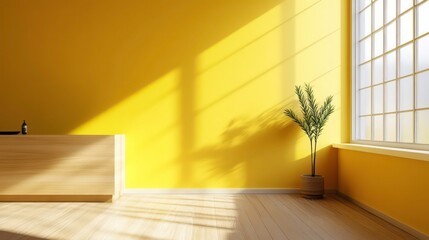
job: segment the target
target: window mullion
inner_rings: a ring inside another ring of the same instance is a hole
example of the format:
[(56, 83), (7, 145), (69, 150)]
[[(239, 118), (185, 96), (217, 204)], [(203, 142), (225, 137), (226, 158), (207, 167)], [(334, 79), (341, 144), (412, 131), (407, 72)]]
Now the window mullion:
[(386, 110), (385, 108), (386, 96), (386, 92), (385, 90), (386, 86), (385, 82), (386, 78), (386, 65), (387, 63), (386, 58), (386, 54), (387, 46), (386, 48), (387, 43), (386, 38), (386, 29), (387, 23), (386, 25), (387, 20), (386, 17), (387, 13), (385, 5), (385, 3), (383, 3), (383, 27), (382, 25), (383, 31), (383, 56), (382, 54), (383, 62), (383, 78), (382, 82), (383, 86), (383, 101), (382, 105), (383, 113), (383, 127), (382, 125), (383, 131), (383, 135), (382, 137), (383, 141), (386, 141), (386, 119), (385, 114)]
[(413, 134), (413, 143), (417, 143), (417, 130), (416, 126), (417, 122), (416, 105), (416, 96), (417, 98), (416, 91), (416, 68), (417, 56), (416, 35), (416, 30), (417, 26), (416, 21), (417, 13), (417, 9), (415, 6), (415, 1), (413, 1), (413, 27), (412, 31), (413, 35), (413, 82)]
[(396, 0), (396, 18), (395, 16), (396, 24), (396, 49), (395, 47), (396, 53), (396, 103), (396, 142), (400, 142), (400, 121), (399, 112), (398, 114), (400, 107), (400, 98), (399, 100), (400, 94), (399, 95), (400, 88), (399, 80), (400, 72), (399, 64), (400, 56), (399, 46), (400, 30), (400, 24), (398, 14), (399, 16), (399, 1), (401, 0)]
[(370, 114), (371, 112), (370, 119), (371, 128), (370, 139), (372, 141), (374, 141), (374, 116), (373, 118), (374, 110), (374, 94), (373, 84), (374, 80), (373, 76), (374, 70), (375, 48), (374, 30), (375, 26), (375, 12), (374, 14), (375, 9), (374, 5), (374, 1), (372, 1), (370, 5), (371, 7), (371, 30), (370, 28), (371, 36), (371, 66), (370, 93), (371, 98), (370, 99), (370, 103), (371, 109)]

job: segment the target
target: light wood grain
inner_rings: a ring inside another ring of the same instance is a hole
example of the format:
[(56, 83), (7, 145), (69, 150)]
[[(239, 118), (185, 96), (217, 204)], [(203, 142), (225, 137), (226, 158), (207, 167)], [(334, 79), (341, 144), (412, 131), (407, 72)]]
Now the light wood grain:
[[(19, 136), (0, 136), (0, 201), (11, 201), (15, 196), (17, 201), (34, 201), (41, 200), (46, 201), (55, 200), (90, 200), (92, 196), (100, 196), (93, 199), (105, 199), (105, 195), (111, 197), (119, 193), (120, 183), (121, 158), (123, 154), (117, 145), (123, 146), (121, 137), (110, 135), (101, 136), (97, 135), (21, 135)], [(57, 198), (61, 195), (65, 198)]]
[(279, 239), (324, 239), (329, 240), (344, 239), (387, 240), (412, 239), (416, 238), (341, 198), (328, 194), (325, 199), (317, 200), (304, 199), (297, 194), (198, 194), (176, 195), (154, 194), (152, 195), (123, 195), (113, 203), (0, 203), (0, 239), (125, 239), (212, 239), (216, 240)]

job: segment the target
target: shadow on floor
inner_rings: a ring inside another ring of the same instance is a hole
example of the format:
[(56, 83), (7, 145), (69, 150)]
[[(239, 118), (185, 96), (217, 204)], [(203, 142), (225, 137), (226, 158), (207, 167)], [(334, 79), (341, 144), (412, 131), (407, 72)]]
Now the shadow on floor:
[(17, 240), (49, 240), (46, 238), (42, 238), (28, 235), (19, 233), (12, 232), (0, 230), (0, 239)]

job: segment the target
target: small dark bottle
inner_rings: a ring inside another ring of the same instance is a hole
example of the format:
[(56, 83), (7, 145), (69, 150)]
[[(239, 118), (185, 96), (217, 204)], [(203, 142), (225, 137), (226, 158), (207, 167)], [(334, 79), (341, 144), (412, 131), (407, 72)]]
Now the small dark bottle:
[(22, 124), (21, 131), (22, 134), (25, 135), (27, 134), (27, 125), (25, 121), (25, 119)]

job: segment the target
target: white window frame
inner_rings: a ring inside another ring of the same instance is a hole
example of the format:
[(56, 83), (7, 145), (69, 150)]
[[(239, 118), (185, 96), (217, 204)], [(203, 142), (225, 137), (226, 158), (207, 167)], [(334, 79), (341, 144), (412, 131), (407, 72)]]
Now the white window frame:
[[(389, 142), (385, 141), (385, 131), (383, 131), (383, 141), (363, 140), (358, 139), (359, 124), (357, 120), (357, 111), (359, 109), (359, 101), (357, 91), (359, 90), (357, 81), (359, 72), (357, 68), (359, 63), (358, 59), (359, 55), (358, 46), (359, 41), (357, 20), (357, 14), (362, 11), (358, 9), (360, 0), (352, 0), (351, 10), (352, 16), (352, 27), (351, 25), (352, 33), (352, 47), (351, 51), (352, 55), (351, 63), (352, 83), (351, 89), (352, 101), (352, 143), (400, 148), (425, 150), (429, 150), (429, 144), (416, 143), (416, 136), (417, 132), (416, 127), (416, 97), (416, 89), (415, 84), (416, 82), (415, 75), (426, 70), (420, 71), (416, 71), (416, 60), (417, 56), (414, 54), (413, 73), (410, 75), (413, 76), (413, 107), (411, 111), (413, 112), (413, 143), (407, 143), (399, 142), (399, 138), (398, 115), (396, 118), (396, 142)], [(397, 13), (395, 18), (388, 22), (397, 21), (396, 26), (397, 44), (393, 51), (397, 51), (396, 62), (396, 71), (398, 74), (399, 60), (399, 46), (403, 46), (412, 42), (414, 52), (415, 53), (415, 45), (417, 40), (429, 35), (429, 33), (426, 33), (416, 38), (415, 35), (416, 11), (417, 7), (429, 0), (424, 0), (417, 4), (417, 0), (413, 0), (413, 6), (399, 15), (399, 7), (396, 3), (396, 9)], [(413, 39), (402, 45), (399, 44), (399, 18), (409, 11), (413, 8)], [(401, 112), (398, 107), (399, 97), (399, 73), (394, 81), (396, 81), (396, 96), (397, 100), (395, 113), (398, 114)], [(384, 87), (384, 76), (381, 84), (383, 87), (383, 111), (382, 115), (384, 115), (385, 88)], [(383, 52), (379, 57), (385, 58), (383, 57), (393, 50), (385, 52), (383, 48)], [(373, 41), (371, 41), (371, 55), (370, 59), (373, 59)], [(371, 139), (373, 139), (373, 120), (371, 120)], [(371, 28), (373, 27), (373, 23), (372, 19), (373, 15), (373, 10), (371, 10)], [(385, 38), (383, 38), (383, 46), (385, 46), (386, 42)], [(374, 117), (371, 109), (371, 119)], [(383, 128), (385, 123), (385, 118), (383, 118)], [(385, 14), (383, 17), (383, 27), (384, 25)], [(376, 1), (376, 0), (371, 0), (371, 4)], [(384, 64), (383, 66), (383, 73), (385, 72)], [(385, 7), (383, 2), (383, 8)], [(371, 35), (373, 34), (371, 30)], [(381, 1), (385, 0), (377, 0)]]

